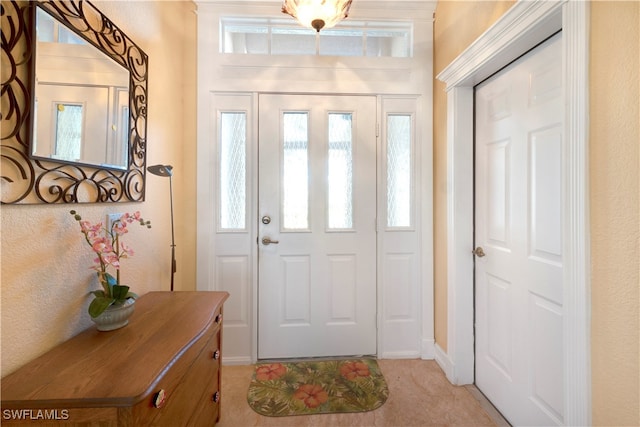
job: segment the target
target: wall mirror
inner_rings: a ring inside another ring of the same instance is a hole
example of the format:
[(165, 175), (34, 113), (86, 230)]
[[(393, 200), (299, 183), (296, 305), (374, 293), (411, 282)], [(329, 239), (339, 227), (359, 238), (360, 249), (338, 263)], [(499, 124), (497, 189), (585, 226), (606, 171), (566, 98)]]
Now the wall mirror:
[(2, 203), (50, 203), (127, 202), (144, 200), (146, 149), (147, 75), (148, 56), (108, 18), (89, 2), (80, 0), (38, 1), (32, 2), (3, 2), (2, 13), (2, 110), (2, 149), (1, 160)]
[(71, 162), (124, 170), (128, 168), (129, 103), (129, 71), (84, 39), (78, 36), (53, 16), (37, 5), (35, 9), (34, 75), (32, 108), (31, 153), (33, 157)]

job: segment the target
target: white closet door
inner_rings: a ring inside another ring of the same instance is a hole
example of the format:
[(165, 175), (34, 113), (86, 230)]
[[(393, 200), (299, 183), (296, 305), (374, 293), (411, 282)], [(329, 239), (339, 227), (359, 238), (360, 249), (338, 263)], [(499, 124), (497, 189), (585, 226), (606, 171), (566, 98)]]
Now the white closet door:
[(562, 211), (561, 176), (563, 133), (563, 113), (561, 43), (560, 33), (476, 88), (475, 236), (476, 254), (476, 384), (512, 425), (563, 425), (563, 350)]

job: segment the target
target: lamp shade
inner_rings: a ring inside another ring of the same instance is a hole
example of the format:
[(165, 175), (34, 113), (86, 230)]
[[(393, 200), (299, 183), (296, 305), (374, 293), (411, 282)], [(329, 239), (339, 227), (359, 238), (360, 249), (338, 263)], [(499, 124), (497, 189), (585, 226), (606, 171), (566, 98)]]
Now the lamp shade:
[(148, 167), (147, 170), (151, 173), (155, 175), (164, 177), (171, 176), (172, 176), (173, 172), (172, 173), (173, 166), (169, 165), (162, 165), (158, 164), (160, 165), (153, 165)]
[(297, 19), (300, 24), (309, 28), (313, 28), (318, 32), (324, 28), (330, 28), (336, 25), (340, 21), (348, 16), (348, 13), (351, 6), (352, 0), (284, 0), (282, 8), (282, 12), (288, 14)]

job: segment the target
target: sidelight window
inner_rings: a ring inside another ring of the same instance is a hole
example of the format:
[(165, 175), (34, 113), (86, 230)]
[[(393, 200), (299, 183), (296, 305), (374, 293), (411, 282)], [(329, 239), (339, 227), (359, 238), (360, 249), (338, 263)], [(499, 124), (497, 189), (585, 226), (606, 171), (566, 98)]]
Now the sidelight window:
[(220, 116), (220, 152), (219, 156), (220, 186), (220, 227), (224, 230), (246, 230), (246, 129), (247, 123), (246, 112), (222, 112)]
[(412, 115), (390, 114), (387, 118), (387, 139), (386, 143), (387, 161), (387, 227), (410, 227), (412, 223), (412, 172), (413, 165), (412, 152)]

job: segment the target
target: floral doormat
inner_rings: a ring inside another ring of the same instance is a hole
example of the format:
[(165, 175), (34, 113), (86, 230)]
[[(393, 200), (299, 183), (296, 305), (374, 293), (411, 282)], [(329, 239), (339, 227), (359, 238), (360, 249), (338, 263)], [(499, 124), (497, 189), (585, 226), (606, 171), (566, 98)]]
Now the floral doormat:
[(272, 416), (283, 416), (331, 413), (363, 412), (373, 410), (381, 406), (386, 400), (389, 394), (387, 385), (375, 359), (349, 359), (347, 360), (307, 361), (288, 363), (277, 363), (257, 364), (248, 392), (248, 402), (252, 409), (261, 415)]

